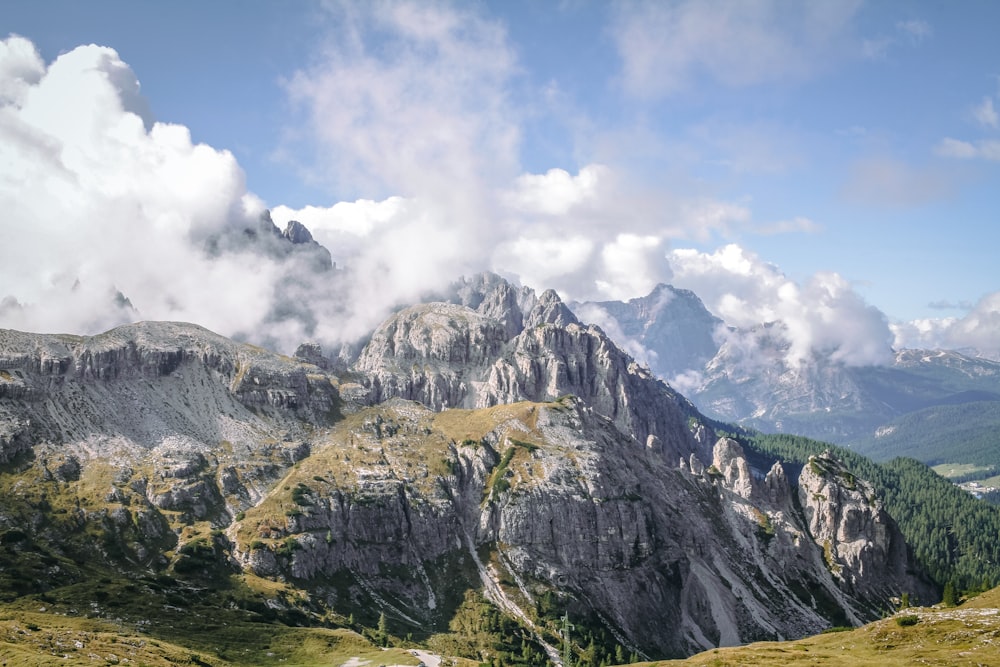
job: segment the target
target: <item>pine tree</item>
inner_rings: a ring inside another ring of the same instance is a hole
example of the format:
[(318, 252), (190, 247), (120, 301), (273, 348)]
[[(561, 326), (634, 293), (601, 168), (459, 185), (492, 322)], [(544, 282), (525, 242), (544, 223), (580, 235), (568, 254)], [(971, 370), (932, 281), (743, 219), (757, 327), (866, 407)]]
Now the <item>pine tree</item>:
[(388, 637), (387, 620), (384, 612), (381, 612), (378, 621), (377, 628), (379, 639), (384, 647), (388, 643)]
[(942, 603), (946, 606), (957, 606), (958, 602), (958, 598), (956, 592), (955, 587), (951, 580), (945, 584), (942, 596)]

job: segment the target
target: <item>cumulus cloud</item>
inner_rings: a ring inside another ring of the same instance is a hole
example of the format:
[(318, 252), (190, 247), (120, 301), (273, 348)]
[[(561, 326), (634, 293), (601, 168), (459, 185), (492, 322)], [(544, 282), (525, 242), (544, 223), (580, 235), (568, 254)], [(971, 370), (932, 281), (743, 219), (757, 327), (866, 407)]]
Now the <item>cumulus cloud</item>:
[(783, 80), (799, 80), (818, 70), (838, 47), (859, 7), (861, 2), (833, 0), (791, 4), (768, 0), (749, 3), (736, 0), (688, 1), (682, 2), (628, 2), (619, 4), (611, 33), (622, 60), (622, 85), (629, 94), (643, 98), (655, 98), (685, 89), (695, 78), (706, 75), (727, 86), (744, 86)]
[(892, 325), (896, 348), (926, 349), (958, 349), (1000, 361), (1000, 291), (985, 295), (961, 317), (921, 319)]
[(196, 322), (228, 335), (254, 336), (256, 340), (292, 344), (288, 337), (306, 337), (308, 325), (300, 321), (291, 324), (277, 313), (280, 288), (310, 280), (298, 265), (242, 242), (243, 230), (258, 228), (263, 204), (246, 190), (243, 173), (231, 153), (193, 142), (186, 127), (154, 122), (140, 93), (137, 77), (113, 49), (91, 45), (69, 51), (47, 66), (29, 41), (14, 36), (0, 43), (0, 206), (7, 222), (0, 227), (0, 246), (11, 250), (0, 265), (0, 325), (19, 329), (92, 333), (135, 319), (183, 320)]
[[(810, 361), (814, 353), (826, 354), (835, 361), (854, 366), (881, 364), (889, 361), (892, 337), (885, 315), (865, 302), (842, 277), (834, 273), (817, 273), (803, 284), (798, 284), (783, 274), (776, 266), (766, 263), (754, 254), (736, 245), (728, 245), (710, 254), (690, 249), (676, 249), (669, 254), (674, 286), (690, 289), (700, 296), (710, 310), (728, 324), (747, 332), (764, 323), (781, 322), (780, 328), (768, 330), (768, 335), (781, 337), (786, 362), (794, 367)], [(745, 345), (749, 342), (733, 340), (734, 344)]]
[(597, 190), (602, 181), (602, 175), (605, 181), (610, 171), (605, 165), (596, 164), (584, 166), (575, 177), (563, 169), (552, 169), (544, 174), (523, 174), (515, 179), (514, 186), (506, 197), (508, 203), (514, 210), (532, 214), (565, 215), (581, 204), (595, 200), (598, 194)]

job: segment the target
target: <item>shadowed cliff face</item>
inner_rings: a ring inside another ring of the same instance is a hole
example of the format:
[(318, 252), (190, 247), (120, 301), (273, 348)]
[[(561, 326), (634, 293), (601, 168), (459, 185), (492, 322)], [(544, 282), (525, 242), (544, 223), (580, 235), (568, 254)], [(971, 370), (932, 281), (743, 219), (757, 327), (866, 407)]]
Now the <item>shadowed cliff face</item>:
[[(832, 460), (805, 467), (796, 485), (779, 463), (767, 471), (752, 470), (737, 442), (716, 436), (690, 404), (633, 362), (597, 328), (581, 325), (551, 292), (538, 297), (492, 277), (465, 283), (446, 301), (404, 309), (376, 331), (353, 369), (356, 386), (305, 360), (280, 357), (188, 325), (161, 322), (132, 325), (90, 338), (0, 332), (0, 447), (9, 467), (0, 477), (4, 490), (0, 528), (28, 521), (42, 538), (70, 550), (100, 534), (93, 558), (125, 566), (185, 571), (199, 539), (211, 540), (219, 566), (297, 582), (319, 609), (381, 609), (405, 627), (446, 630), (465, 589), (474, 588), (545, 643), (556, 623), (539, 611), (547, 598), (607, 629), (622, 645), (650, 656), (685, 655), (702, 648), (768, 638), (796, 637), (822, 628), (868, 618), (894, 594), (933, 595), (914, 578), (903, 540), (862, 481), (843, 476)], [(59, 502), (71, 509), (64, 520), (54, 513)]]

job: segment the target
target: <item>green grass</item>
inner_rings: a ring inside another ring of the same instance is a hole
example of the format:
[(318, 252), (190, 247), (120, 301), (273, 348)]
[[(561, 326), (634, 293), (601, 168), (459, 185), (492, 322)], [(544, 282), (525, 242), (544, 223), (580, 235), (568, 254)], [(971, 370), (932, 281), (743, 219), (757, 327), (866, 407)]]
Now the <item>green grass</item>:
[(252, 665), (330, 665), (356, 658), (378, 664), (417, 665), (418, 659), (402, 648), (381, 649), (355, 632), (344, 628), (294, 627), (263, 615), (268, 609), (264, 600), (288, 600), (292, 594), (283, 585), (254, 578), (233, 577), (226, 585), (211, 590), (188, 586), (166, 577), (127, 580), (95, 575), (91, 580), (0, 604), (0, 656), (17, 665), (82, 664), (120, 664), (127, 658), (131, 664), (158, 665), (210, 665), (214, 667)]
[(963, 463), (943, 463), (931, 467), (936, 473), (947, 479), (952, 479), (982, 472), (988, 472), (991, 467), (973, 464)]

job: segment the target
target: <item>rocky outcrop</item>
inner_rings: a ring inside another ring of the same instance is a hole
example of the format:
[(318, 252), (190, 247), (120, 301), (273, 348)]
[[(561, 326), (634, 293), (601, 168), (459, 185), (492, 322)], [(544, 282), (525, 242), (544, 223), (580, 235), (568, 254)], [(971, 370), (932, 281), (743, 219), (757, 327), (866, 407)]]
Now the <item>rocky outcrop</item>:
[(692, 405), (625, 354), (596, 326), (583, 326), (552, 289), (536, 298), (531, 290), (517, 290), (498, 277), (487, 274), (460, 285), (452, 296), (457, 303), (436, 302), (407, 308), (389, 318), (375, 332), (353, 368), (368, 377), (372, 404), (395, 396), (418, 401), (436, 410), (452, 407), (477, 408), (525, 400), (545, 401), (569, 394), (577, 396), (599, 413), (611, 419), (626, 436), (643, 446), (652, 446), (670, 459), (695, 453), (706, 461), (709, 455), (707, 440), (697, 441), (687, 426), (696, 413)]
[[(227, 386), (233, 397), (247, 406), (295, 413), (294, 417), (320, 421), (336, 406), (339, 400), (334, 382), (318, 368), (288, 361), (259, 349), (236, 343), (195, 325), (165, 322), (142, 322), (123, 326), (93, 337), (39, 335), (8, 331), (0, 331), (0, 397), (31, 400), (51, 396), (52, 391), (77, 394), (90, 384), (123, 389), (166, 376), (182, 381), (186, 372), (209, 375), (213, 384)], [(52, 421), (42, 416), (40, 422)]]
[(823, 550), (824, 562), (843, 588), (862, 600), (882, 600), (903, 590), (924, 601), (935, 599), (935, 593), (929, 584), (917, 576), (912, 556), (895, 522), (884, 509), (870, 484), (855, 477), (838, 461), (829, 455), (810, 457), (799, 478), (798, 495), (812, 540)]

